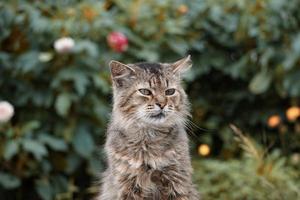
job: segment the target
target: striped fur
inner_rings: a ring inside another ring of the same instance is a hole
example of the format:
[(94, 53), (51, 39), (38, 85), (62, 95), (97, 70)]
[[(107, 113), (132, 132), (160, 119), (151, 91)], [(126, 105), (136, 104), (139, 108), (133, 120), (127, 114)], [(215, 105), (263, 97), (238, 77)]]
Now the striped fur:
[[(114, 102), (113, 107), (112, 118), (107, 133), (107, 138), (105, 148), (108, 160), (108, 167), (102, 178), (102, 184), (100, 192), (95, 200), (199, 200), (199, 196), (192, 182), (192, 170), (189, 153), (188, 140), (185, 130), (185, 123), (186, 119), (189, 114), (189, 104), (185, 93), (180, 83), (180, 75), (182, 71), (191, 65), (189, 56), (172, 64), (146, 63), (129, 64), (127, 65), (114, 61), (110, 64), (113, 82)], [(142, 88), (151, 91), (151, 95), (145, 95), (138, 91)], [(166, 95), (166, 90), (174, 87), (175, 91), (174, 95)]]

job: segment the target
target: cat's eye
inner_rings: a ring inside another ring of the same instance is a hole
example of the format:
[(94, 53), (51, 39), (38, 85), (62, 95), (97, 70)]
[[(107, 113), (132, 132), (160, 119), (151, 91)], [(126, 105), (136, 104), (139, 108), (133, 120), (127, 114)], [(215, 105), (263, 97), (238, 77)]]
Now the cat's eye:
[(145, 88), (137, 90), (142, 94), (145, 95), (147, 95), (147, 96), (152, 94), (152, 92), (148, 89), (143, 89)]
[(165, 95), (169, 96), (174, 94), (175, 93), (175, 89), (173, 88), (169, 89), (168, 88), (165, 92)]

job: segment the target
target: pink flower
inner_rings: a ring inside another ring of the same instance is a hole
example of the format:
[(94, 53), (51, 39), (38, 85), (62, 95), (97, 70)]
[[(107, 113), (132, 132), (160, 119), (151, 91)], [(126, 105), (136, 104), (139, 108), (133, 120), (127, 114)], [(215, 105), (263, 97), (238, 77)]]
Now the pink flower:
[(127, 50), (128, 46), (128, 39), (123, 33), (119, 32), (112, 32), (107, 36), (107, 40), (108, 44), (114, 51), (119, 52), (123, 52)]
[(55, 41), (54, 46), (54, 47), (56, 51), (56, 52), (61, 53), (68, 53), (72, 51), (75, 45), (75, 43), (73, 39), (69, 37), (65, 37), (61, 38)]
[(14, 114), (14, 108), (9, 102), (5, 101), (0, 101), (0, 123), (4, 123), (9, 121), (13, 116)]

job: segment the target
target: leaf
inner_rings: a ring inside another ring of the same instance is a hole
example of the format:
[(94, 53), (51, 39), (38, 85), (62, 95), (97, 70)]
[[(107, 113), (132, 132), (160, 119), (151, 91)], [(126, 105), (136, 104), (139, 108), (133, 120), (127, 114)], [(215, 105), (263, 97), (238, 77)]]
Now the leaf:
[(148, 61), (154, 62), (152, 61), (157, 61), (159, 57), (158, 53), (152, 50), (148, 49), (143, 49), (143, 50), (135, 52), (133, 53), (136, 53), (137, 56)]
[(36, 181), (35, 182), (35, 189), (40, 197), (44, 200), (49, 200), (53, 199), (53, 191), (52, 187), (49, 182), (48, 180), (38, 180)]
[(176, 20), (170, 20), (170, 19), (164, 22), (166, 23), (164, 24), (166, 29), (166, 32), (170, 34), (170, 35), (175, 34), (183, 34), (184, 32), (184, 28), (180, 27), (178, 22), (180, 21)]
[(74, 52), (78, 53), (85, 52), (90, 56), (92, 57), (96, 57), (100, 54), (98, 52), (98, 48), (96, 44), (96, 43), (93, 42), (88, 40), (84, 40), (82, 41), (78, 41), (77, 40), (76, 45), (74, 49)]
[(25, 150), (33, 154), (37, 160), (41, 160), (42, 157), (47, 155), (48, 153), (48, 152), (45, 146), (41, 143), (37, 141), (26, 139), (25, 138), (22, 142), (24, 150)]
[(38, 58), (39, 56), (38, 52), (33, 51), (29, 51), (29, 52), (23, 54), (19, 57), (17, 61), (16, 68), (20, 69), (23, 73), (28, 73), (26, 72), (34, 71), (36, 67), (37, 67), (39, 63), (39, 59)]
[(300, 70), (296, 70), (298, 71), (294, 71), (288, 74), (286, 74), (286, 76), (283, 82), (283, 84), (285, 91), (287, 91), (290, 96), (295, 97), (299, 96), (300, 94), (300, 80), (299, 78), (300, 74)]
[(110, 86), (107, 82), (102, 76), (101, 78), (101, 74), (94, 74), (92, 75), (91, 76), (91, 77), (93, 81), (93, 82), (96, 87), (101, 89), (103, 93), (107, 94), (110, 90)]
[(40, 123), (40, 122), (36, 120), (31, 120), (33, 121), (26, 122), (25, 125), (22, 126), (22, 131), (25, 133), (27, 133), (35, 130), (39, 128), (41, 124)]
[(100, 155), (94, 154), (89, 158), (88, 162), (89, 164), (89, 169), (90, 173), (91, 173), (95, 175), (96, 175), (101, 171), (103, 171), (103, 167), (101, 163), (99, 157), (100, 159)]
[(182, 56), (186, 53), (189, 47), (187, 43), (184, 39), (180, 38), (177, 38), (177, 39), (173, 41), (169, 41), (169, 43), (168, 44), (171, 49), (175, 52)]
[(74, 153), (70, 153), (67, 158), (67, 167), (65, 171), (70, 174), (77, 170), (80, 165), (82, 160), (80, 156), (79, 155)]
[(247, 64), (249, 59), (247, 55), (242, 57), (239, 60), (234, 63), (229, 67), (228, 71), (234, 79), (235, 78), (246, 78), (247, 76), (246, 77), (247, 71)]
[(74, 68), (68, 68), (61, 70), (51, 84), (51, 87), (56, 88), (60, 88), (64, 81), (73, 81), (74, 87), (80, 96), (82, 96), (85, 94), (86, 90), (87, 87), (90, 82), (90, 81), (87, 76), (87, 72), (81, 69), (76, 68), (72, 67)]
[(274, 9), (276, 11), (281, 11), (284, 7), (286, 5), (284, 1), (280, 0), (273, 0), (269, 2), (270, 8)]
[(79, 126), (72, 141), (73, 146), (76, 152), (83, 157), (87, 158), (90, 156), (94, 149), (95, 145), (92, 137), (91, 136), (91, 135), (87, 129), (87, 128), (81, 125), (82, 126)]
[(287, 71), (292, 69), (293, 67), (297, 66), (296, 64), (299, 58), (299, 54), (293, 51), (294, 52), (292, 52), (288, 54), (283, 62), (284, 69)]
[(71, 106), (71, 96), (67, 93), (62, 93), (58, 95), (55, 102), (55, 108), (57, 112), (60, 116), (66, 116), (68, 113)]
[(21, 184), (21, 182), (19, 178), (13, 175), (1, 172), (0, 173), (0, 185), (1, 185), (6, 189), (13, 189), (19, 187)]
[(89, 79), (87, 77), (84, 73), (85, 72), (77, 72), (79, 73), (74, 73), (74, 86), (79, 95), (82, 96), (85, 94), (86, 90), (87, 87), (89, 83)]
[(271, 74), (266, 71), (262, 71), (260, 72), (254, 76), (249, 85), (249, 88), (252, 93), (256, 94), (260, 94), (264, 92), (269, 88), (272, 78)]
[(300, 34), (296, 34), (298, 35), (294, 38), (293, 37), (292, 48), (299, 56), (300, 52)]
[(12, 30), (10, 27), (10, 26), (13, 22), (14, 18), (14, 13), (13, 13), (11, 8), (7, 8), (6, 6), (6, 9), (1, 9), (0, 16), (0, 21), (1, 27), (0, 38), (1, 40), (9, 36)]
[(38, 138), (40, 142), (41, 142), (50, 146), (53, 150), (60, 151), (65, 151), (67, 150), (67, 146), (66, 142), (62, 139), (57, 138), (48, 134), (39, 134)]
[(51, 186), (53, 189), (55, 194), (62, 193), (64, 193), (68, 191), (68, 183), (67, 179), (64, 176), (58, 175), (54, 176), (51, 176), (51, 180), (50, 183), (51, 181)]
[(273, 57), (275, 53), (274, 49), (272, 48), (267, 48), (263, 53), (261, 56), (260, 61), (260, 62), (262, 66), (266, 66), (268, 65), (270, 61)]
[(19, 143), (16, 141), (10, 140), (10, 142), (9, 140), (5, 146), (4, 151), (4, 157), (6, 160), (10, 160), (13, 156), (17, 154), (19, 150)]

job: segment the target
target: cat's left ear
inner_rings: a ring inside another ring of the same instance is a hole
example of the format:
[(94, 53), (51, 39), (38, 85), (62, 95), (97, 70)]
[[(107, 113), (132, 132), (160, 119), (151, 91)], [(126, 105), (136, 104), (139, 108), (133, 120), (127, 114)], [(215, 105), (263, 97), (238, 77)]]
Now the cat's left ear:
[(187, 71), (191, 68), (192, 64), (191, 56), (190, 55), (186, 56), (186, 57), (179, 60), (171, 64), (172, 69), (174, 73), (179, 75), (182, 74)]

